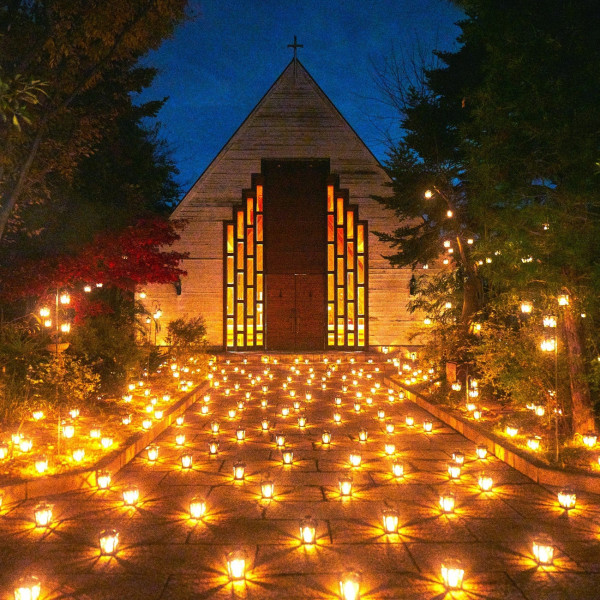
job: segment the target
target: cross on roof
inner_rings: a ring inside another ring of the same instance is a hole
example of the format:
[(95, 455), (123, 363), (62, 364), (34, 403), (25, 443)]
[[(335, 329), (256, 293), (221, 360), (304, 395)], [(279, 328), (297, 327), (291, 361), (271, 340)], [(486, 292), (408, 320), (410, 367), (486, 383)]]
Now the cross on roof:
[(303, 48), (303, 45), (297, 43), (297, 38), (295, 34), (294, 36), (294, 43), (292, 44), (288, 44), (288, 47), (290, 47), (294, 49), (294, 62), (296, 62), (297, 58), (297, 48)]

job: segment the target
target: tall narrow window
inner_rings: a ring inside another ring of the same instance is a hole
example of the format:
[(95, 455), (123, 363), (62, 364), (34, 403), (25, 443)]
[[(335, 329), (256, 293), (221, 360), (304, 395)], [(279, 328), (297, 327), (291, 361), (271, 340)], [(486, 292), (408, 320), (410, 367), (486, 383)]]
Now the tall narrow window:
[(224, 223), (224, 336), (227, 349), (236, 350), (259, 348), (264, 348), (263, 239), (263, 184), (260, 176), (254, 175), (251, 190), (244, 190), (241, 205), (234, 208), (232, 220)]
[(327, 192), (327, 267), (328, 271), (327, 310), (328, 348), (363, 349), (368, 345), (367, 326), (368, 322), (367, 275), (367, 223), (358, 219), (358, 207), (350, 204), (347, 190), (339, 189), (337, 178), (332, 176), (329, 181)]

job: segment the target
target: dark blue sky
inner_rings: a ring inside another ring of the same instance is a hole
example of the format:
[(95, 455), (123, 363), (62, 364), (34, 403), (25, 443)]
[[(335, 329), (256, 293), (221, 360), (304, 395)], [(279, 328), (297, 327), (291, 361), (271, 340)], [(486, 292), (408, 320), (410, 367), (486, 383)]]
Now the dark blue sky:
[(163, 137), (167, 140), (180, 173), (178, 180), (185, 192), (192, 185), (291, 60), (293, 51), (287, 47), (295, 35), (304, 47), (298, 50), (298, 57), (320, 86), (378, 158), (384, 160), (386, 151), (381, 128), (386, 128), (395, 114), (381, 102), (381, 95), (373, 80), (373, 64), (379, 65), (395, 50), (398, 56), (419, 52), (428, 56), (433, 48), (455, 49), (458, 29), (454, 24), (462, 15), (445, 0), (208, 0), (199, 3), (191, 0), (197, 16), (177, 29), (174, 36), (147, 57), (147, 62), (161, 70), (152, 86), (141, 95), (142, 100), (170, 97), (159, 115)]

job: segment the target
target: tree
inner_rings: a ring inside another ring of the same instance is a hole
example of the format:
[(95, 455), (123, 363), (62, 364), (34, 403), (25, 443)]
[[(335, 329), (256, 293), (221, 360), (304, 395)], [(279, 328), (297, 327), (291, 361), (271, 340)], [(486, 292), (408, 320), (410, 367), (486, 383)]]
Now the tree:
[(91, 155), (121, 112), (130, 105), (129, 93), (148, 83), (148, 71), (136, 67), (138, 59), (161, 42), (185, 16), (186, 0), (91, 0), (84, 2), (73, 2), (69, 0), (16, 0), (5, 5), (0, 11), (0, 70), (5, 81), (15, 81), (18, 76), (29, 82), (44, 82), (44, 94), (36, 94), (36, 103), (28, 107), (27, 119), (19, 128), (0, 122), (0, 240), (4, 237), (8, 226), (19, 227), (19, 210), (26, 206), (51, 201), (50, 185), (54, 177), (59, 176), (69, 182), (82, 158)]

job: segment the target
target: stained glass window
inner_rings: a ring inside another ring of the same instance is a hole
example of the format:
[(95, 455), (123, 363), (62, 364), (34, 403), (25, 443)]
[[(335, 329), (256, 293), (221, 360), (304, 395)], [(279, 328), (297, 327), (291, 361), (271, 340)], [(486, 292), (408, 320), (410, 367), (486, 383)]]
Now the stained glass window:
[(337, 178), (331, 176), (327, 192), (327, 264), (328, 274), (327, 297), (327, 312), (328, 348), (362, 349), (366, 347), (368, 338), (367, 331), (368, 316), (367, 312), (367, 246), (366, 241), (367, 223), (358, 219), (358, 208), (349, 203), (347, 190), (338, 189)]
[(263, 241), (263, 184), (260, 176), (253, 176), (253, 184), (251, 190), (244, 190), (241, 206), (234, 207), (232, 220), (224, 223), (225, 251), (225, 286), (224, 301), (225, 307), (224, 332), (227, 349), (241, 349), (262, 348), (264, 344)]

